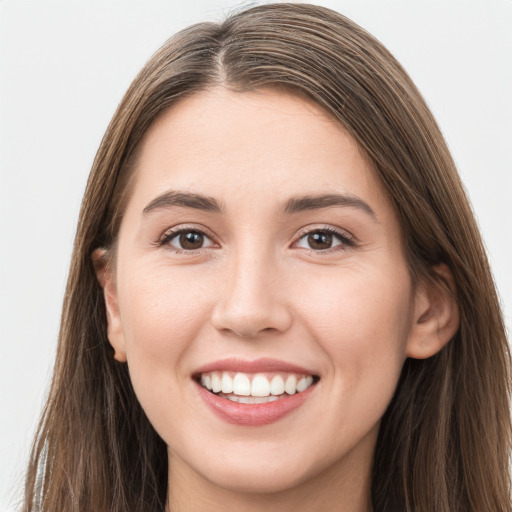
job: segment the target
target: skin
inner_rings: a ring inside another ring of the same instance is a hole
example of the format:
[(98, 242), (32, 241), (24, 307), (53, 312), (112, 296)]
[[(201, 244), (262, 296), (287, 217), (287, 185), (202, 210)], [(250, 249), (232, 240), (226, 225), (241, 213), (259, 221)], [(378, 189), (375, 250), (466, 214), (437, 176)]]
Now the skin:
[[(236, 94), (220, 87), (185, 98), (160, 117), (147, 132), (139, 152), (134, 185), (121, 226), (113, 272), (98, 272), (106, 298), (109, 338), (119, 361), (127, 361), (134, 389), (151, 423), (168, 445), (169, 461), (168, 510), (311, 511), (370, 511), (370, 470), (380, 420), (392, 397), (405, 357), (429, 357), (442, 348), (456, 329), (458, 318), (455, 304), (449, 293), (432, 293), (423, 286), (413, 288), (403, 250), (402, 233), (395, 212), (372, 166), (346, 131), (319, 107), (303, 99), (270, 89)], [(321, 378), (305, 404), (275, 423), (256, 427), (233, 425), (214, 415), (199, 396), (192, 376), (200, 366), (229, 356), (252, 360), (267, 356), (308, 368)], [(334, 193), (360, 198), (374, 213), (355, 206), (340, 205), (289, 214), (282, 209), (290, 197)], [(201, 194), (215, 199), (224, 208), (221, 213), (174, 205), (143, 211), (155, 198), (170, 190)], [(202, 230), (207, 236), (201, 249), (180, 250), (179, 237), (159, 243), (170, 228)], [(308, 235), (328, 227), (337, 230), (330, 249), (310, 248)], [(437, 270), (449, 281), (449, 270), (440, 266)]]

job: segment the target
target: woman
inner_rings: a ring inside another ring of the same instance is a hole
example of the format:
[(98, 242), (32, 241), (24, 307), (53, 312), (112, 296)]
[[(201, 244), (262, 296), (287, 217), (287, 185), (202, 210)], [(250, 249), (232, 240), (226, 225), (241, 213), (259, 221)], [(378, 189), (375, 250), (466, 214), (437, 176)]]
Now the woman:
[(326, 9), (306, 5), (280, 4), (257, 7), (232, 16), (221, 24), (198, 24), (174, 36), (147, 64), (130, 87), (107, 130), (93, 166), (83, 202), (67, 291), (54, 379), (34, 449), (27, 481), (26, 510), (262, 510), (425, 511), (510, 510), (508, 452), (510, 447), (509, 360), (503, 322), (482, 243), (456, 170), (436, 123), (409, 77), (382, 45), (346, 18)]

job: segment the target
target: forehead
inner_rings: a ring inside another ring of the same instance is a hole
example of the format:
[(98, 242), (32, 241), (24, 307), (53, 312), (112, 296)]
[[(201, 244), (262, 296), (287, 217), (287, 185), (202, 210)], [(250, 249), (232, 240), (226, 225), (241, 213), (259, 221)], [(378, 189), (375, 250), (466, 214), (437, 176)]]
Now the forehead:
[(216, 197), (228, 206), (239, 197), (247, 205), (247, 192), (262, 205), (274, 202), (284, 202), (291, 195), (326, 193), (347, 193), (363, 197), (378, 203), (377, 208), (392, 208), (371, 162), (344, 128), (315, 103), (297, 95), (273, 89), (264, 89), (240, 93), (219, 87), (197, 93), (183, 99), (160, 116), (145, 135), (138, 153), (133, 200), (140, 203), (139, 208), (166, 189), (189, 191)]

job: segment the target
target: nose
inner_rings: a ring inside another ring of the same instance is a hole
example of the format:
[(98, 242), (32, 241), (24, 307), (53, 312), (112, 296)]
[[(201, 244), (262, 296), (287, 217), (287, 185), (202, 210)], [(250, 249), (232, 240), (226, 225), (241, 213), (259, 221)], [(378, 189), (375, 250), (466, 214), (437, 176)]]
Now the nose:
[(224, 332), (230, 332), (245, 338), (253, 338), (269, 333), (281, 333), (287, 331), (292, 322), (292, 316), (289, 305), (289, 297), (286, 297), (286, 291), (276, 264), (270, 258), (253, 251), (251, 254), (234, 257), (234, 262), (227, 265), (225, 275), (225, 285), (219, 288), (219, 299), (213, 311), (212, 320), (214, 327), (218, 330)]

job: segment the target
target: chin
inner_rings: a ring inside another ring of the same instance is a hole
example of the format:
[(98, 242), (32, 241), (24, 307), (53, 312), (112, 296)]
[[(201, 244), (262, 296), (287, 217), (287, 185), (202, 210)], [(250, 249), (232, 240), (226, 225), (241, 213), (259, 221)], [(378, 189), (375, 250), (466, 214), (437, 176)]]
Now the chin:
[(300, 471), (293, 471), (283, 468), (279, 470), (270, 468), (265, 464), (254, 467), (243, 464), (236, 468), (225, 468), (218, 470), (212, 475), (204, 475), (213, 485), (231, 492), (245, 494), (273, 494), (285, 492), (303, 484), (308, 478), (308, 472), (305, 472), (303, 467)]

